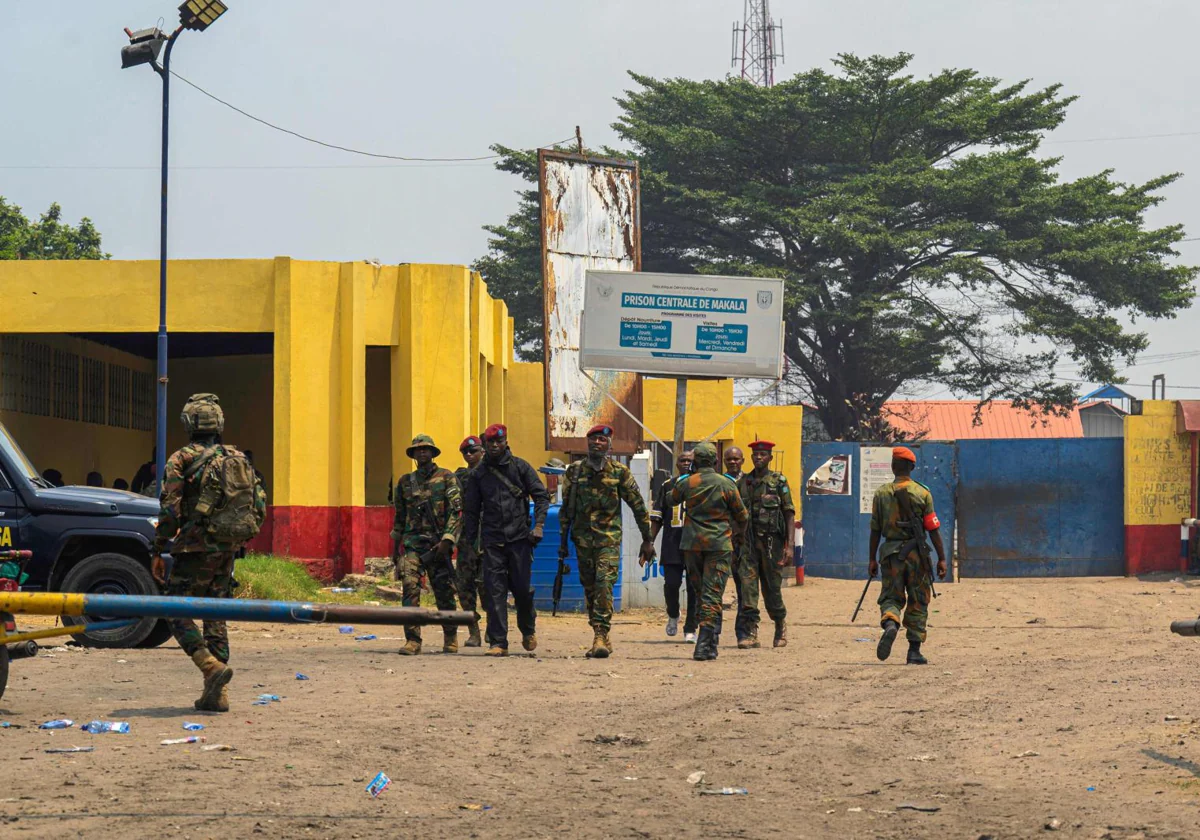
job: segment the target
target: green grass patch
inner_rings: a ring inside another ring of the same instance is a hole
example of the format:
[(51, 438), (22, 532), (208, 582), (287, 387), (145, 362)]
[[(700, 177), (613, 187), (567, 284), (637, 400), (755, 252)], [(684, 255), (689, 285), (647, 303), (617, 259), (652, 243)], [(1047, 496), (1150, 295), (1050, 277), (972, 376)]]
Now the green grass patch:
[(303, 565), (276, 556), (259, 554), (249, 554), (236, 562), (234, 576), (240, 585), (235, 594), (237, 598), (289, 601), (361, 604), (368, 601), (381, 601), (372, 588), (359, 589), (352, 593), (333, 593), (323, 588), (322, 584), (309, 575)]

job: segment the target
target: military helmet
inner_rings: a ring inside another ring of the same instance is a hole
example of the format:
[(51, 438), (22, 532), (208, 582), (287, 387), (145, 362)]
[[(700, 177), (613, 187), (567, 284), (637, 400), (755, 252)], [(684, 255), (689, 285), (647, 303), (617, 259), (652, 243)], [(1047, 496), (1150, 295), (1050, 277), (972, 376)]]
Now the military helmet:
[(435, 458), (441, 455), (441, 451), (436, 445), (432, 437), (424, 434), (420, 434), (413, 438), (412, 443), (406, 450), (406, 453), (409, 458), (413, 458), (416, 449), (422, 447), (431, 449)]
[(224, 430), (224, 416), (217, 395), (209, 393), (198, 393), (191, 396), (186, 402), (181, 414), (181, 419), (188, 433), (204, 432), (219, 434)]
[(694, 463), (697, 468), (708, 467), (714, 467), (717, 461), (717, 451), (715, 446), (709, 442), (701, 442), (695, 446), (693, 451), (694, 459)]

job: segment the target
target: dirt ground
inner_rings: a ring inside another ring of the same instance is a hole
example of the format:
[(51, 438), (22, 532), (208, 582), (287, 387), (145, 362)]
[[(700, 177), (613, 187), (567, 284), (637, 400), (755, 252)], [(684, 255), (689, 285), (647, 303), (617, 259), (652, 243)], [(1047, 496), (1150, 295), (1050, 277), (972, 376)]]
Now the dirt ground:
[[(791, 645), (781, 650), (738, 651), (728, 631), (717, 662), (695, 663), (681, 637), (667, 639), (658, 611), (619, 614), (613, 634), (617, 655), (602, 662), (583, 658), (590, 634), (582, 616), (540, 617), (538, 654), (492, 661), (473, 649), (455, 656), (397, 657), (399, 628), (371, 628), (380, 640), (362, 643), (330, 626), (235, 625), (231, 713), (205, 716), (192, 711), (199, 674), (173, 643), (156, 650), (114, 651), (63, 649), (14, 663), (8, 691), (0, 701), (0, 718), (22, 728), (0, 729), (0, 821), (4, 837), (423, 837), (604, 837), (1013, 838), (1017, 837), (1164, 838), (1200, 837), (1200, 718), (1196, 711), (1200, 641), (1171, 635), (1168, 622), (1200, 614), (1200, 581), (1112, 579), (948, 583), (932, 608), (927, 668), (905, 666), (903, 640), (887, 664), (875, 660), (876, 610), (864, 611), (855, 627), (848, 623), (860, 584), (810, 579), (804, 587), (786, 589)], [(38, 722), (59, 718), (128, 720), (130, 734), (39, 731)], [(183, 735), (184, 720), (203, 721), (208, 742), (233, 745), (233, 753), (158, 744)], [(394, 782), (375, 800), (363, 788), (380, 770)], [(92, 754), (46, 754), (46, 748), (94, 745)], [(749, 795), (700, 795), (725, 786), (745, 787)], [(426, 629), (426, 650), (440, 650), (440, 630)], [(278, 704), (250, 705), (263, 692), (284, 696)], [(696, 770), (706, 774), (700, 786), (687, 781)]]

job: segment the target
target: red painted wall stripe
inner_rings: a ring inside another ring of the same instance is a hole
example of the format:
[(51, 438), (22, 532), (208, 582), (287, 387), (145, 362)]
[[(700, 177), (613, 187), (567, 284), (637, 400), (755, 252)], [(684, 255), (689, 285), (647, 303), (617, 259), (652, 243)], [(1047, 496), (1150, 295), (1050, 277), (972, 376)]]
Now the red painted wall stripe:
[(389, 536), (394, 510), (389, 506), (269, 506), (262, 530), (248, 546), (252, 550), (291, 558), (304, 562), (314, 576), (324, 580), (337, 580), (349, 573), (362, 573), (365, 569), (365, 557), (391, 557), (391, 541)]
[(1127, 574), (1131, 576), (1151, 572), (1180, 572), (1186, 569), (1186, 559), (1181, 557), (1180, 546), (1180, 525), (1125, 525), (1125, 549)]

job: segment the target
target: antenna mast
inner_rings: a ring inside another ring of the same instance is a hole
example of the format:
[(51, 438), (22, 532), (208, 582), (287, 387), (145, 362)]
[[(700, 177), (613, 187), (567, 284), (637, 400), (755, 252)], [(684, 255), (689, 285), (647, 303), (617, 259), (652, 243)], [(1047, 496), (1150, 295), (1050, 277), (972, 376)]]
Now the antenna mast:
[(770, 87), (775, 83), (775, 62), (784, 60), (782, 28), (782, 21), (777, 23), (770, 17), (769, 0), (744, 0), (744, 17), (742, 23), (733, 25), (731, 66), (740, 68), (740, 76), (756, 85)]

